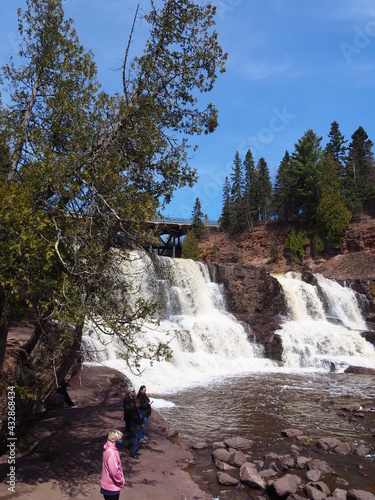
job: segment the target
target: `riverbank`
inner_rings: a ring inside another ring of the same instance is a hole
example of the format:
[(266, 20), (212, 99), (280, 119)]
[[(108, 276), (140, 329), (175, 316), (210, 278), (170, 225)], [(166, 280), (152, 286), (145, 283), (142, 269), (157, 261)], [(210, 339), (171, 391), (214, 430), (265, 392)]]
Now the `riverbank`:
[[(11, 471), (7, 453), (0, 458), (0, 496), (3, 500), (28, 499), (49, 500), (50, 498), (84, 500), (102, 500), (99, 490), (101, 474), (103, 448), (109, 428), (122, 428), (123, 424), (119, 419), (126, 387), (121, 374), (106, 367), (85, 367), (70, 381), (69, 394), (79, 408), (73, 409), (66, 406), (50, 410), (38, 420), (24, 427), (16, 443), (15, 478), (15, 492), (8, 491), (7, 475)], [(186, 469), (193, 461), (193, 457), (189, 451), (183, 448), (165, 420), (154, 410), (148, 425), (149, 442), (141, 445), (139, 461), (131, 459), (127, 450), (123, 447), (120, 451), (126, 483), (120, 498), (136, 498), (141, 500), (211, 500), (212, 496), (204, 484), (195, 483)]]

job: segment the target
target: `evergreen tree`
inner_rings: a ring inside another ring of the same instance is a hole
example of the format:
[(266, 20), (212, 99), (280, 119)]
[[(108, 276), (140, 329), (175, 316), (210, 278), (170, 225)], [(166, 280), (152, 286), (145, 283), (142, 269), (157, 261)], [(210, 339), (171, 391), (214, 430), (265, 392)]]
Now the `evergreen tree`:
[(181, 257), (185, 259), (191, 259), (195, 261), (199, 260), (200, 251), (198, 243), (198, 240), (195, 235), (193, 231), (189, 231), (183, 241), (182, 246), (182, 252)]
[(255, 170), (255, 165), (252, 153), (250, 149), (246, 153), (245, 159), (243, 163), (244, 173), (244, 192), (243, 197), (244, 201), (243, 205), (244, 215), (246, 222), (248, 228), (252, 230), (254, 221), (257, 219), (257, 178)]
[(339, 167), (338, 163), (329, 152), (325, 158), (323, 172), (322, 192), (317, 211), (317, 220), (319, 231), (327, 248), (339, 249), (342, 245), (346, 229), (351, 217), (351, 215), (341, 198), (341, 189), (339, 175), (338, 176)]
[(5, 180), (8, 174), (10, 165), (10, 151), (4, 137), (4, 134), (0, 134), (0, 181)]
[(195, 204), (193, 209), (192, 212), (192, 230), (196, 237), (199, 242), (202, 239), (205, 234), (206, 230), (204, 223), (204, 215), (201, 209), (201, 204), (199, 198), (196, 198)]
[(348, 158), (345, 167), (344, 190), (344, 198), (349, 208), (354, 212), (364, 212), (374, 213), (375, 209), (375, 173), (374, 154), (372, 150), (373, 143), (361, 125), (352, 135), (352, 140), (348, 149)]
[(232, 207), (231, 214), (230, 230), (230, 234), (235, 235), (242, 231), (244, 227), (243, 204), (244, 179), (243, 174), (243, 165), (237, 150), (233, 164), (231, 178), (231, 203)]
[(286, 151), (277, 171), (275, 182), (273, 189), (272, 204), (272, 209), (276, 212), (277, 218), (281, 223), (288, 224), (296, 215), (296, 210), (294, 209), (295, 203), (295, 191), (296, 193), (295, 182), (296, 178), (292, 175), (291, 168), (291, 159), (288, 151)]
[(339, 125), (336, 121), (332, 122), (330, 131), (328, 135), (329, 139), (325, 149), (327, 153), (331, 155), (333, 160), (340, 166), (340, 174), (345, 162), (347, 149), (345, 145), (348, 141), (346, 141), (344, 136), (339, 129)]
[[(188, 163), (188, 136), (211, 132), (217, 127), (217, 111), (213, 105), (198, 106), (198, 95), (212, 90), (218, 72), (224, 71), (226, 57), (217, 41), (217, 33), (213, 30), (215, 9), (211, 4), (202, 5), (190, 0), (165, 0), (159, 9), (152, 1), (150, 13), (144, 17), (151, 27), (143, 55), (129, 62), (126, 54), (123, 67), (124, 96), (100, 93), (92, 54), (83, 50), (71, 20), (65, 20), (61, 0), (26, 0), (26, 12), (19, 11), (19, 26), (22, 45), (19, 68), (12, 61), (3, 68), (3, 79), (8, 85), (10, 105), (1, 111), (1, 129), (11, 153), (6, 183), (0, 181), (0, 371), (3, 363), (9, 320), (34, 317), (38, 325), (26, 350), (30, 354), (37, 344), (50, 361), (60, 346), (61, 339), (67, 339), (64, 361), (58, 368), (57, 379), (65, 374), (80, 347), (84, 323), (91, 320), (107, 331), (114, 331), (127, 348), (127, 362), (137, 371), (140, 357), (151, 359), (164, 356), (170, 350), (161, 344), (142, 348), (138, 335), (140, 321), (155, 310), (154, 305), (139, 302), (134, 310), (126, 300), (117, 300), (129, 291), (129, 284), (118, 279), (117, 267), (121, 265), (113, 248), (114, 237), (120, 231), (126, 235), (130, 246), (144, 244), (143, 222), (153, 215), (171, 199), (175, 189), (196, 182), (196, 173)], [(41, 343), (40, 335), (49, 319), (63, 329), (56, 341), (47, 335)], [(42, 390), (44, 398), (50, 393), (56, 380), (51, 371), (51, 379)]]
[(223, 207), (221, 216), (219, 220), (221, 228), (225, 231), (229, 232), (231, 224), (232, 216), (231, 186), (228, 176), (226, 176), (225, 181), (223, 188)]
[(268, 219), (269, 209), (271, 201), (272, 187), (272, 183), (270, 177), (268, 166), (264, 158), (260, 158), (257, 165), (256, 169), (256, 173), (258, 193), (257, 206), (258, 204), (258, 221), (267, 221)]
[(295, 145), (295, 151), (292, 156), (291, 161), (291, 172), (293, 179), (292, 183), (295, 187), (296, 212), (307, 221), (313, 222), (316, 218), (316, 212), (319, 201), (320, 195), (322, 177), (323, 155), (321, 144), (322, 137), (318, 137), (310, 128)]

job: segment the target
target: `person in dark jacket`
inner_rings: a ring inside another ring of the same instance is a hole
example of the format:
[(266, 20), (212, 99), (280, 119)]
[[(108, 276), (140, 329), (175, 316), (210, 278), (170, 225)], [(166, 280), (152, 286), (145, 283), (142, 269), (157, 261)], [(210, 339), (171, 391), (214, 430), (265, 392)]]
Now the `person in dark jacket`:
[(137, 396), (140, 401), (140, 408), (142, 413), (143, 421), (141, 429), (139, 438), (140, 442), (144, 442), (149, 439), (145, 434), (145, 429), (152, 410), (151, 408), (152, 402), (146, 394), (146, 386), (142, 385), (139, 390)]
[(140, 399), (136, 398), (132, 401), (130, 409), (128, 412), (128, 430), (130, 437), (131, 448), (130, 451), (130, 456), (135, 459), (139, 459), (138, 447), (140, 430), (141, 430), (143, 418), (142, 417), (142, 413), (140, 409)]
[(71, 399), (67, 391), (67, 386), (68, 388), (70, 384), (64, 378), (60, 383), (57, 388), (57, 393), (58, 393), (64, 396), (64, 400), (67, 405), (72, 408), (77, 408), (77, 406)]
[(130, 386), (129, 386), (127, 390), (127, 394), (123, 401), (124, 417), (125, 426), (128, 433), (130, 432), (130, 424), (129, 420), (130, 416), (130, 410), (132, 406), (133, 401), (136, 399), (136, 393), (134, 387)]

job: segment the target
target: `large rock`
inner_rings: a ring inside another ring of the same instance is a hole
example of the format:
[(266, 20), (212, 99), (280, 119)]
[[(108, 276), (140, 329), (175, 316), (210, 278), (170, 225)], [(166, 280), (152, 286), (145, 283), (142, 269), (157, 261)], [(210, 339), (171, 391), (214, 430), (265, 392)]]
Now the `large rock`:
[(345, 373), (352, 373), (366, 375), (375, 375), (375, 369), (371, 368), (355, 366), (348, 366), (350, 367), (346, 368)]
[(239, 450), (233, 449), (229, 449), (231, 450), (228, 450), (230, 454), (229, 460), (229, 464), (234, 466), (239, 467), (248, 460), (247, 459), (247, 458), (243, 452)]
[(266, 489), (266, 484), (262, 477), (258, 473), (255, 465), (249, 462), (246, 462), (241, 466), (239, 474), (241, 482), (246, 483), (249, 487), (259, 489)]
[(347, 500), (375, 500), (375, 495), (369, 492), (368, 492), (361, 490), (356, 490), (352, 489), (354, 490), (349, 490), (347, 493)]
[(314, 500), (324, 500), (328, 497), (322, 491), (316, 488), (311, 485), (307, 485), (306, 488), (306, 494), (309, 499)]
[(218, 482), (223, 485), (230, 486), (236, 486), (239, 484), (239, 480), (228, 474), (223, 472), (217, 472), (217, 474)]
[(213, 458), (221, 461), (227, 463), (229, 463), (230, 457), (230, 452), (226, 449), (220, 448), (216, 448), (212, 453)]
[(251, 449), (253, 445), (253, 441), (250, 440), (245, 438), (239, 437), (233, 437), (225, 440), (224, 442), (228, 447), (229, 448), (233, 448), (237, 450), (246, 451), (250, 450)]
[(286, 474), (286, 475), (274, 481), (270, 489), (273, 490), (279, 498), (285, 498), (289, 495), (296, 494), (298, 490), (301, 480), (298, 476), (290, 474)]

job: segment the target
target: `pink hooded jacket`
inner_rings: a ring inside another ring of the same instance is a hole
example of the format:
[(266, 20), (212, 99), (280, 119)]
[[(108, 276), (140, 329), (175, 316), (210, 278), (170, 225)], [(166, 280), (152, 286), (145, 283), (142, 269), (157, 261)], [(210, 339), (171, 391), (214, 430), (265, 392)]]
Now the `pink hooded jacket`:
[(119, 453), (114, 442), (109, 441), (108, 440), (104, 446), (102, 475), (100, 486), (104, 489), (110, 491), (120, 491), (125, 484), (125, 480), (122, 469)]

